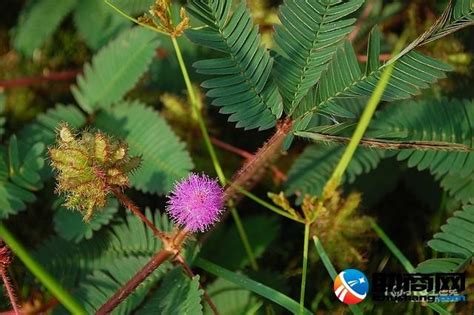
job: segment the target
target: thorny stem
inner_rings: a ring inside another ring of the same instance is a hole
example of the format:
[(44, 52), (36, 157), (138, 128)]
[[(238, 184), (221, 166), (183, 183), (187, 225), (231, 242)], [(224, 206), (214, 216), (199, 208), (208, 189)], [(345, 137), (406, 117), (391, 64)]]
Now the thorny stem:
[[(192, 270), (181, 255), (177, 255), (175, 260), (183, 267), (183, 269), (187, 275), (191, 278), (195, 276)], [(206, 291), (200, 283), (199, 282), (199, 286), (203, 291), (204, 298), (208, 304), (215, 315), (219, 315), (217, 308)]]
[(108, 314), (118, 305), (130, 295), (142, 282), (158, 268), (161, 264), (172, 257), (175, 253), (169, 250), (160, 250), (145, 266), (124, 285), (97, 311), (96, 315), (101, 315)]
[(308, 249), (309, 239), (310, 223), (306, 223), (305, 225), (304, 236), (304, 249), (303, 254), (302, 275), (301, 284), (300, 299), (300, 303), (299, 314), (304, 314), (305, 289), (306, 287), (307, 270), (308, 260)]
[(292, 126), (292, 121), (288, 119), (281, 122), (277, 125), (277, 130), (273, 136), (258, 150), (252, 158), (247, 161), (244, 165), (233, 177), (230, 185), (228, 185), (224, 193), (227, 200), (233, 199), (239, 193), (238, 186), (248, 191), (257, 182), (261, 179), (267, 166), (280, 155), (282, 146), (285, 139), (291, 130)]
[(123, 206), (130, 210), (132, 213), (138, 217), (153, 231), (154, 235), (162, 240), (164, 240), (168, 238), (168, 236), (157, 228), (140, 210), (134, 203), (134, 202), (125, 195), (120, 189), (116, 188), (112, 188), (112, 191), (115, 196)]
[(7, 295), (13, 308), (14, 314), (19, 315), (20, 313), (18, 308), (14, 291), (10, 282), (10, 280), (7, 274), (7, 270), (4, 268), (0, 268), (0, 274), (2, 278), (4, 285), (5, 288), (7, 292)]

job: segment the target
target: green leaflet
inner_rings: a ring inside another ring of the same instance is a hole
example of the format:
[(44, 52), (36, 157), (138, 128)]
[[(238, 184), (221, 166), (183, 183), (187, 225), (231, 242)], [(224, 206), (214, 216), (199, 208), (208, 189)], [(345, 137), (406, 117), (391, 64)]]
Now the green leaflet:
[[(404, 141), (425, 141), (435, 144), (439, 142), (447, 144), (462, 144), (468, 148), (474, 148), (473, 138), (474, 126), (474, 102), (466, 100), (454, 100), (443, 99), (439, 100), (426, 100), (417, 102), (411, 101), (392, 105), (377, 113), (368, 130), (367, 137), (388, 139)], [(419, 170), (429, 169), (431, 173), (441, 176), (447, 174), (461, 174), (465, 177), (473, 173), (474, 165), (474, 152), (465, 152), (430, 150), (410, 150), (406, 149), (400, 151), (396, 157), (400, 160), (407, 160), (408, 167), (415, 167)]]
[(96, 213), (89, 222), (84, 222), (82, 213), (76, 211), (72, 211), (61, 206), (56, 211), (53, 218), (55, 231), (64, 239), (78, 243), (84, 239), (91, 239), (96, 232), (109, 224), (118, 210), (118, 201), (115, 199), (109, 199), (107, 205)]
[[(378, 62), (378, 58), (373, 49), (369, 49), (369, 66), (364, 74), (361, 70), (352, 46), (347, 42), (335, 54), (326, 71), (321, 77), (320, 81), (312, 93), (315, 93), (315, 102), (304, 108), (299, 109), (300, 115), (306, 115), (317, 109), (321, 112), (331, 114), (338, 114), (333, 111), (339, 99), (351, 98), (368, 99), (372, 93), (384, 69), (386, 64), (375, 67)], [(422, 89), (427, 88), (438, 80), (445, 77), (445, 73), (452, 70), (451, 66), (415, 51), (411, 51), (397, 60), (389, 83), (383, 94), (382, 100), (389, 102), (408, 98), (420, 94)], [(369, 48), (373, 48), (375, 44), (371, 39)]]
[(43, 187), (39, 173), (44, 165), (43, 153), (45, 149), (45, 145), (40, 142), (35, 143), (30, 147), (18, 142), (17, 137), (14, 135), (10, 137), (9, 144), (5, 147), (0, 147), (0, 218), (4, 219), (10, 215), (15, 214), (26, 208), (26, 204), (35, 201), (36, 197), (32, 192), (39, 190)]
[[(333, 145), (315, 144), (307, 147), (303, 153), (295, 160), (288, 173), (288, 179), (285, 185), (285, 193), (294, 194), (298, 191), (301, 195), (300, 199), (306, 194), (317, 196), (321, 194), (323, 188), (327, 181), (330, 177), (342, 154), (345, 147), (340, 145)], [(347, 182), (352, 183), (358, 175), (369, 172), (375, 168), (384, 156), (383, 151), (359, 147), (349, 165), (345, 175)]]
[(128, 21), (114, 11), (102, 0), (80, 0), (74, 12), (74, 22), (81, 37), (91, 49), (96, 50), (105, 45), (108, 41), (119, 33), (123, 29), (130, 25), (129, 21)]
[[(93, 314), (129, 280), (151, 259), (147, 257), (128, 257), (126, 258), (117, 258), (112, 264), (101, 270), (95, 270), (83, 280), (73, 294), (78, 300), (82, 302), (88, 314)], [(132, 313), (145, 299), (150, 289), (166, 274), (168, 268), (166, 265), (162, 265), (149, 276), (121, 303), (114, 309), (114, 314), (127, 315)]]
[(313, 1), (288, 0), (281, 6), (279, 15), (282, 25), (276, 26), (275, 41), (284, 54), (278, 59), (275, 68), (275, 74), (280, 91), (283, 97), (285, 112), (291, 115), (312, 86), (316, 84), (331, 58), (344, 39), (351, 31), (355, 19), (342, 19), (355, 11), (363, 4), (364, 0), (334, 1), (329, 0)]
[(133, 187), (145, 192), (158, 193), (166, 193), (171, 190), (175, 182), (188, 174), (193, 167), (193, 163), (184, 145), (175, 134), (163, 118), (154, 110), (137, 101), (132, 102), (122, 102), (117, 104), (109, 109), (98, 114), (95, 121), (95, 126), (107, 133), (123, 139), (128, 143), (131, 155), (142, 155), (142, 165), (130, 176)]
[(459, 211), (455, 211), (452, 217), (447, 220), (447, 223), (441, 226), (441, 232), (435, 234), (432, 240), (428, 241), (428, 245), (437, 252), (447, 254), (446, 258), (431, 259), (419, 264), (416, 269), (417, 272), (459, 272), (469, 265), (474, 255), (474, 205), (468, 205)]
[(71, 90), (78, 103), (86, 112), (91, 113), (100, 108), (106, 109), (115, 102), (121, 100), (128, 91), (133, 88), (143, 74), (148, 69), (159, 43), (154, 32), (138, 27), (124, 31), (115, 39), (97, 53), (93, 58), (91, 64), (86, 64), (84, 68), (84, 73), (77, 78), (77, 86), (73, 86)]
[(63, 0), (59, 1), (55, 0), (40, 0), (26, 7), (25, 12), (23, 12), (18, 24), (13, 44), (16, 49), (31, 58), (35, 49), (40, 48), (43, 44), (55, 31), (61, 22), (74, 8), (78, 0)]
[(39, 114), (34, 122), (29, 124), (21, 130), (19, 136), (21, 140), (29, 144), (32, 144), (36, 142), (42, 142), (48, 145), (52, 144), (55, 140), (56, 134), (56, 128), (58, 128), (61, 122), (66, 122), (70, 126), (76, 129), (81, 129), (86, 123), (86, 117), (75, 105), (68, 105), (58, 104), (53, 108), (49, 109), (44, 113)]
[(191, 279), (184, 274), (181, 267), (177, 267), (166, 274), (159, 288), (147, 302), (143, 307), (138, 310), (139, 314), (151, 315), (160, 314), (175, 314), (198, 315), (203, 314), (201, 299), (204, 291), (199, 288), (199, 276), (196, 276)]
[[(262, 305), (262, 303), (251, 291), (243, 289), (237, 285), (222, 278), (218, 278), (206, 287), (206, 292), (208, 293), (219, 312), (224, 315), (235, 315), (248, 314), (249, 311), (257, 307)], [(209, 307), (205, 305), (206, 314), (213, 314)]]
[(226, 57), (198, 61), (194, 65), (198, 73), (213, 75), (214, 78), (203, 82), (202, 86), (210, 90), (206, 95), (214, 99), (212, 104), (220, 107), (220, 113), (230, 114), (229, 121), (237, 122), (236, 126), (248, 129), (258, 128), (259, 130), (271, 128), (280, 117), (283, 110), (280, 96), (276, 86), (271, 77), (273, 61), (268, 52), (261, 46), (261, 42), (257, 27), (253, 25), (251, 17), (244, 3), (240, 3), (234, 12), (230, 15), (231, 0), (190, 0), (187, 11), (207, 26), (186, 31), (186, 36), (195, 43), (223, 52)]
[[(142, 260), (150, 259), (161, 247), (161, 243), (139, 218), (129, 213), (124, 220), (120, 220), (109, 227), (96, 232), (91, 239), (86, 240), (76, 243), (57, 236), (52, 237), (40, 244), (35, 250), (36, 259), (57, 279), (67, 288), (73, 288), (87, 276), (97, 270), (106, 270), (118, 259), (136, 258)], [(150, 210), (146, 208), (145, 215), (161, 230), (167, 232), (174, 228), (166, 215), (157, 214), (152, 216)], [(170, 267), (169, 263), (165, 263), (166, 268)]]

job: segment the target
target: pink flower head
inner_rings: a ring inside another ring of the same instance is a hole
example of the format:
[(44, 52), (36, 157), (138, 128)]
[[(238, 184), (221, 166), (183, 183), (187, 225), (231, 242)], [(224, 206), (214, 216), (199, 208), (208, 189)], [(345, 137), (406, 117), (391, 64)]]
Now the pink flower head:
[(217, 181), (208, 177), (209, 176), (191, 173), (186, 179), (182, 180), (176, 184), (173, 190), (168, 197), (167, 211), (175, 223), (185, 227), (190, 232), (204, 231), (219, 220), (219, 216), (223, 210), (223, 190)]

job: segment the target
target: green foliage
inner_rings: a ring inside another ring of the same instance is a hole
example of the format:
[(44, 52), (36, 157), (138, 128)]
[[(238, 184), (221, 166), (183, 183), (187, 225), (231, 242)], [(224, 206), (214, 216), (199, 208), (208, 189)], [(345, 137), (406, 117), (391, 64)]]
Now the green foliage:
[[(253, 280), (244, 275), (232, 272), (215, 264), (201, 258), (196, 259), (196, 265), (208, 272), (224, 279), (243, 288), (251, 291), (281, 306), (292, 313), (299, 313), (299, 307), (298, 303), (282, 293), (277, 291), (274, 289)], [(305, 308), (302, 313), (305, 315), (312, 313)]]
[(94, 233), (98, 231), (109, 224), (118, 210), (118, 202), (114, 199), (109, 199), (105, 207), (97, 211), (90, 221), (84, 222), (83, 217), (80, 213), (75, 211), (73, 212), (63, 207), (59, 207), (56, 211), (53, 219), (54, 221), (54, 227), (57, 233), (64, 239), (78, 243), (85, 239), (90, 239), (93, 237)]
[[(472, 150), (474, 146), (472, 135), (474, 128), (472, 124), (474, 120), (474, 102), (468, 101), (442, 99), (440, 100), (427, 100), (416, 102), (411, 101), (389, 106), (379, 112), (369, 128), (367, 137), (379, 138), (418, 143), (422, 149), (422, 142), (427, 142), (429, 148), (430, 143), (435, 150), (437, 144), (446, 146), (460, 144), (465, 146), (465, 150)], [(470, 152), (464, 152), (431, 150), (401, 150), (396, 157), (400, 160), (407, 160), (408, 167), (415, 167), (419, 170), (429, 169), (432, 174), (443, 175), (447, 173), (469, 175), (474, 168), (474, 154)]]
[(141, 156), (143, 163), (130, 177), (131, 183), (134, 188), (147, 192), (167, 193), (172, 188), (175, 182), (185, 176), (194, 167), (189, 155), (185, 149), (185, 145), (180, 141), (163, 118), (151, 108), (147, 107), (136, 100), (135, 102), (121, 102), (102, 112), (96, 118), (95, 125), (102, 130), (125, 140), (129, 145), (130, 153)]
[[(92, 314), (101, 306), (140, 269), (148, 262), (149, 258), (141, 257), (128, 257), (116, 259), (112, 264), (101, 270), (96, 270), (86, 277), (81, 283), (74, 295), (83, 303), (88, 313)], [(142, 303), (151, 287), (153, 287), (166, 272), (166, 268), (160, 267), (144, 280), (139, 287), (129, 296), (114, 310), (114, 314), (121, 314), (125, 315), (130, 314)]]
[(115, 39), (97, 53), (94, 57), (91, 64), (86, 64), (84, 68), (84, 74), (80, 75), (77, 80), (77, 86), (72, 87), (72, 92), (79, 105), (87, 112), (91, 113), (100, 108), (108, 108), (112, 104), (122, 99), (125, 94), (133, 87), (148, 68), (159, 44), (155, 34), (148, 30), (136, 27), (132, 29), (124, 31)]
[(118, 34), (118, 32), (129, 25), (128, 21), (114, 12), (103, 0), (80, 0), (74, 12), (74, 22), (80, 35), (91, 49), (96, 50), (100, 48), (106, 44), (108, 40)]
[(285, 112), (291, 115), (295, 110), (304, 96), (308, 93), (309, 89), (316, 84), (338, 47), (342, 44), (344, 39), (351, 31), (355, 19), (342, 19), (355, 11), (363, 4), (364, 0), (353, 0), (344, 2), (327, 0), (310, 2), (290, 0), (285, 2), (280, 8), (279, 15), (282, 25), (276, 27), (275, 42), (282, 50), (283, 56), (277, 60), (277, 64), (275, 68), (275, 74), (279, 88), (284, 100)]
[[(230, 228), (216, 230), (213, 236), (202, 249), (200, 255), (226, 268), (233, 270), (238, 269), (242, 269), (250, 263), (235, 225)], [(244, 219), (242, 223), (250, 241), (250, 245), (254, 254), (257, 259), (261, 256), (278, 234), (279, 229), (279, 225), (275, 218), (264, 216), (253, 216)], [(225, 248), (228, 247), (234, 249), (230, 252), (224, 251), (216, 251), (215, 248)]]
[(196, 276), (191, 279), (184, 275), (182, 268), (178, 267), (169, 272), (164, 278), (162, 283), (159, 288), (142, 308), (138, 312), (141, 314), (179, 314), (194, 315), (203, 314), (201, 302), (201, 297), (204, 291), (199, 288), (199, 276)]
[(122, 10), (130, 14), (140, 14), (147, 11), (154, 2), (154, 0), (109, 0), (111, 3), (118, 7)]
[[(336, 145), (330, 145), (316, 144), (307, 147), (303, 153), (295, 160), (288, 174), (288, 179), (285, 185), (285, 190), (287, 194), (294, 194), (298, 191), (303, 197), (305, 193), (315, 196), (320, 195), (325, 184), (330, 177), (345, 148), (344, 146)], [(357, 176), (375, 169), (380, 161), (384, 156), (383, 151), (359, 147), (345, 172), (345, 181), (350, 183), (354, 181)]]
[(207, 26), (203, 28), (189, 30), (185, 33), (193, 42), (223, 52), (227, 57), (197, 61), (194, 65), (198, 73), (214, 75), (214, 78), (203, 82), (202, 86), (209, 89), (207, 96), (214, 98), (212, 104), (221, 107), (220, 113), (231, 114), (228, 121), (237, 122), (236, 126), (248, 129), (259, 128), (259, 130), (266, 129), (274, 126), (276, 121), (282, 114), (282, 103), (276, 86), (271, 76), (273, 61), (268, 52), (262, 47), (257, 27), (253, 25), (251, 17), (244, 3), (240, 3), (231, 15), (230, 12), (232, 0), (190, 0), (187, 11)]
[[(127, 259), (138, 259), (145, 264), (161, 247), (161, 243), (145, 225), (141, 220), (132, 214), (128, 214), (125, 220), (120, 220), (107, 229), (102, 229), (94, 234), (91, 239), (79, 242), (69, 241), (57, 236), (52, 237), (41, 244), (35, 251), (36, 258), (54, 277), (62, 282), (65, 287), (73, 288), (85, 278), (95, 271), (106, 271), (118, 261), (127, 261)], [(172, 225), (165, 215), (158, 215), (152, 216), (150, 211), (146, 209), (145, 214), (157, 227), (166, 232), (171, 231)], [(169, 268), (169, 263), (164, 263), (163, 268)]]
[(26, 12), (23, 13), (18, 24), (13, 44), (16, 49), (29, 57), (31, 57), (36, 49), (40, 47), (54, 32), (60, 24), (63, 19), (74, 9), (78, 1), (76, 0), (63, 0), (59, 1), (53, 0), (38, 0), (27, 7)]
[(470, 174), (466, 176), (466, 174), (447, 174), (441, 178), (440, 182), (440, 186), (452, 196), (463, 204), (474, 203), (474, 174)]
[(82, 128), (86, 123), (86, 117), (75, 105), (69, 105), (57, 104), (54, 108), (50, 109), (44, 113), (39, 114), (34, 122), (23, 128), (20, 134), (20, 139), (30, 144), (37, 142), (42, 142), (49, 146), (56, 140), (56, 129), (63, 122), (76, 129)]
[[(332, 108), (336, 106), (338, 99), (351, 98), (361, 98), (366, 100), (372, 93), (384, 69), (388, 64), (379, 65), (377, 49), (375, 41), (369, 40), (368, 65), (364, 74), (360, 68), (354, 50), (348, 42), (338, 50), (329, 64), (327, 71), (322, 75), (319, 83), (313, 93), (316, 93), (316, 102), (312, 108), (305, 108), (304, 111), (310, 111), (315, 109), (328, 113), (333, 114)], [(445, 77), (445, 72), (452, 70), (451, 66), (415, 51), (411, 51), (396, 60), (393, 72), (388, 85), (384, 92), (382, 100), (387, 101), (392, 101), (404, 99), (420, 94), (422, 89), (428, 88), (430, 84), (434, 83), (438, 80)], [(372, 33), (372, 37), (377, 36)]]
[[(207, 286), (206, 291), (222, 315), (234, 315), (247, 314), (263, 303), (253, 295), (251, 291), (243, 289), (237, 285), (222, 278), (217, 278), (215, 281)], [(213, 314), (206, 304), (205, 311), (206, 314)]]
[(17, 137), (14, 135), (10, 137), (9, 144), (5, 147), (0, 147), (0, 218), (6, 218), (10, 215), (15, 214), (26, 208), (26, 203), (33, 202), (36, 198), (33, 192), (37, 191), (43, 187), (39, 173), (44, 165), (44, 161), (42, 157), (45, 147), (43, 143), (39, 142), (30, 147), (26, 147), (22, 143), (18, 143)]
[(448, 219), (446, 224), (441, 227), (441, 232), (435, 234), (432, 240), (428, 241), (428, 245), (437, 252), (445, 254), (446, 258), (431, 259), (421, 263), (417, 266), (416, 271), (428, 273), (445, 272), (460, 272), (471, 263), (474, 256), (474, 205), (468, 205), (459, 211), (455, 211), (452, 217)]

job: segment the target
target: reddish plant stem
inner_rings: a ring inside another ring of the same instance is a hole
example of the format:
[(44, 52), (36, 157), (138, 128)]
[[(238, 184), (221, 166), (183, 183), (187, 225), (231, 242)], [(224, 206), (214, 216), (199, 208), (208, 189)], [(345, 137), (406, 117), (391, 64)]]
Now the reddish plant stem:
[(13, 308), (14, 314), (18, 315), (20, 314), (19, 309), (17, 305), (15, 294), (11, 284), (8, 275), (5, 273), (7, 272), (5, 268), (1, 267), (0, 270), (0, 274), (4, 284), (4, 286), (7, 292), (7, 295)]
[[(391, 59), (392, 55), (390, 54), (382, 54), (379, 56), (379, 60), (382, 61), (387, 61)], [(367, 59), (368, 61), (367, 55), (357, 55), (357, 57), (358, 61), (363, 62), (367, 62)]]
[(224, 192), (224, 199), (227, 201), (235, 198), (240, 193), (237, 187), (241, 187), (247, 190), (249, 190), (260, 180), (264, 173), (267, 166), (280, 156), (283, 143), (286, 137), (292, 129), (292, 120), (287, 119), (277, 124), (277, 130), (273, 136), (253, 155), (233, 177), (230, 184), (226, 188)]
[[(192, 270), (181, 255), (177, 255), (176, 257), (176, 261), (182, 266), (185, 272), (190, 278), (194, 278), (194, 274)], [(215, 305), (212, 301), (210, 297), (205, 290), (203, 286), (199, 282), (199, 286), (203, 291), (204, 298), (208, 304), (215, 315), (219, 315), (219, 313), (216, 306)]]
[(369, 1), (366, 5), (351, 33), (348, 36), (348, 40), (352, 42), (357, 36), (360, 31), (361, 28), (364, 23), (369, 16), (371, 11), (372, 11), (374, 3), (373, 1)]
[(116, 188), (112, 188), (112, 192), (122, 205), (128, 209), (135, 215), (141, 219), (153, 232), (155, 236), (159, 238), (163, 241), (169, 238), (168, 237), (168, 236), (157, 228), (140, 210), (133, 202), (133, 201), (126, 196), (120, 189)]
[[(180, 248), (185, 241), (188, 233), (186, 230), (178, 230), (171, 241), (163, 232), (157, 230), (155, 226), (145, 217), (129, 198), (118, 189), (113, 189), (113, 192), (119, 201), (131, 211), (138, 216), (156, 233), (163, 235), (162, 239), (164, 247), (139, 271), (104, 304), (97, 312), (97, 315), (108, 314), (134, 291), (138, 285), (142, 282), (156, 269), (165, 261), (175, 258), (179, 255)], [(224, 192), (224, 201), (229, 201), (239, 195), (239, 192), (235, 186), (248, 188), (253, 186), (260, 179), (264, 173), (265, 167), (273, 161), (280, 155), (283, 142), (286, 137), (292, 129), (292, 121), (288, 119), (277, 124), (277, 130), (273, 136), (260, 148), (254, 156), (248, 160), (232, 179), (232, 184), (228, 185)], [(188, 267), (190, 272), (192, 270)]]
[(27, 86), (40, 84), (45, 83), (51, 81), (67, 81), (74, 80), (81, 71), (79, 70), (68, 70), (70, 71), (55, 72), (51, 72), (46, 74), (42, 76), (28, 77), (6, 80), (0, 80), (0, 88), (10, 88), (23, 87)]
[[(217, 146), (229, 152), (234, 153), (248, 160), (255, 156), (251, 153), (245, 150), (236, 147), (211, 136), (210, 138), (211, 142)], [(286, 181), (287, 177), (285, 173), (280, 170), (279, 168), (272, 164), (271, 169), (273, 173), (273, 174), (277, 180), (282, 181)]]
[(159, 267), (162, 263), (173, 257), (175, 253), (173, 251), (162, 249), (136, 274), (123, 286), (96, 312), (96, 315), (110, 314), (111, 311), (131, 294), (141, 283)]

